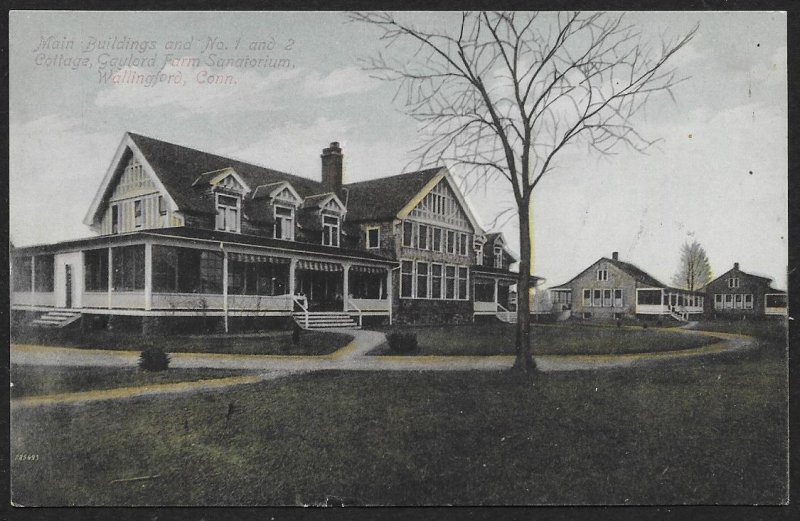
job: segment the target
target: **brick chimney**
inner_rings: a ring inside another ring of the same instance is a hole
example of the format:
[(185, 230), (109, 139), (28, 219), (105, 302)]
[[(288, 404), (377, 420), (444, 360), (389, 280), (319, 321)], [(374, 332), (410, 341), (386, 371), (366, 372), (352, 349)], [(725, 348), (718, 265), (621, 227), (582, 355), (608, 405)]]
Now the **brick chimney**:
[(321, 180), (326, 190), (340, 194), (343, 181), (343, 154), (338, 142), (331, 142), (329, 147), (323, 149), (321, 156), (322, 167), (321, 170)]
[(739, 269), (739, 264), (740, 263), (736, 262), (735, 261), (733, 269), (738, 271)]
[(612, 252), (612, 260), (617, 261), (619, 260), (619, 253), (615, 251), (616, 252)]

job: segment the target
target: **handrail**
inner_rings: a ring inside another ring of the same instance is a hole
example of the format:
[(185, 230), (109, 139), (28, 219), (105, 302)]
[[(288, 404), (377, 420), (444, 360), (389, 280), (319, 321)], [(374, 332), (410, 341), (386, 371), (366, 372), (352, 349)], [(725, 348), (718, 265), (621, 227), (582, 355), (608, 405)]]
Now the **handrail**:
[(308, 329), (309, 325), (309, 316), (308, 303), (307, 298), (303, 295), (293, 295), (292, 297), (293, 301), (293, 305), (296, 304), (301, 308), (304, 314), (304, 319), (305, 329)]
[(363, 312), (359, 306), (358, 306), (353, 302), (349, 299), (347, 299), (345, 309), (346, 313), (348, 311), (347, 307), (348, 308), (352, 306), (357, 312), (358, 314), (358, 322), (359, 328), (363, 326), (362, 325)]

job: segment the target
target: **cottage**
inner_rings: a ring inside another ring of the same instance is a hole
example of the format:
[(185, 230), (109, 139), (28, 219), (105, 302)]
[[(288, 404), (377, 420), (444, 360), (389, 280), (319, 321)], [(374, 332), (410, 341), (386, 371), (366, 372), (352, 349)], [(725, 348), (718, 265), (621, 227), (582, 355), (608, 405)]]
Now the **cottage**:
[(243, 317), (293, 317), (304, 327), (353, 326), (365, 319), (407, 322), (464, 322), (479, 314), (502, 314), (507, 308), (508, 288), (518, 277), (509, 267), (515, 260), (500, 234), (482, 231), (447, 169), (440, 167), (350, 184), (343, 184), (343, 152), (336, 141), (321, 152), (322, 178), (318, 181), (126, 132), (87, 212), (85, 222), (97, 235), (89, 238), (14, 249), (12, 253), (12, 311), (37, 315), (37, 324), (62, 326), (83, 316), (136, 317), (146, 331), (166, 329), (181, 318), (211, 320), (227, 330), (230, 322)]
[(667, 286), (633, 264), (621, 261), (617, 252), (613, 252), (612, 258), (602, 257), (568, 282), (550, 289), (553, 310), (563, 318), (574, 316), (582, 318), (600, 318), (609, 319), (639, 316), (671, 316), (675, 319), (685, 321), (692, 315), (700, 314), (703, 310), (704, 296), (701, 292), (692, 292)]
[(707, 296), (705, 309), (709, 316), (728, 317), (746, 317), (785, 316), (787, 312), (787, 292), (771, 288), (771, 279), (741, 271), (737, 261), (730, 270), (710, 282), (704, 289)]

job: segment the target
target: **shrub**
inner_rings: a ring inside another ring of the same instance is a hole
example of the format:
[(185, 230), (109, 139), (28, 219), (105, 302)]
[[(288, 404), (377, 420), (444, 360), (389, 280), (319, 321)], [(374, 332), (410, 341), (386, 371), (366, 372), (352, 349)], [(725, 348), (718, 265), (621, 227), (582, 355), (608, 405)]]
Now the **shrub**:
[(391, 332), (387, 335), (387, 339), (389, 346), (391, 352), (398, 353), (407, 353), (417, 351), (418, 343), (416, 333), (410, 332), (398, 332)]
[(644, 322), (642, 326), (645, 329), (649, 328), (648, 327), (648, 323), (646, 322)]
[(144, 370), (149, 371), (162, 371), (167, 369), (170, 361), (170, 356), (159, 347), (151, 347), (142, 351), (139, 360), (139, 367)]

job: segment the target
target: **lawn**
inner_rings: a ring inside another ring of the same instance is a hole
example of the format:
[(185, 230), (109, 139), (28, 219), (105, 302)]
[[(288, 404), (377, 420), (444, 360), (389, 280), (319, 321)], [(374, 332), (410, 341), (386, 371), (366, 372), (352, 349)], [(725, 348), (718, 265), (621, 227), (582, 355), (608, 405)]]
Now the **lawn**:
[[(541, 325), (531, 324), (531, 344), (533, 353), (537, 355), (596, 354), (620, 354), (696, 348), (719, 341), (709, 337), (702, 337), (684, 333), (659, 330), (652, 328), (618, 328), (612, 325), (590, 325), (571, 322), (558, 324)], [(419, 345), (417, 350), (408, 355), (514, 355), (515, 324), (487, 323), (453, 326), (398, 328), (397, 331), (411, 331), (416, 333)], [(370, 354), (394, 354), (386, 346)]]
[(321, 355), (331, 353), (345, 346), (352, 340), (352, 336), (345, 334), (314, 331), (303, 331), (297, 343), (293, 343), (291, 331), (277, 331), (258, 334), (173, 335), (165, 336), (144, 336), (132, 333), (97, 330), (84, 333), (78, 329), (46, 330), (25, 329), (12, 332), (11, 342), (19, 344), (34, 344), (77, 348), (139, 351), (154, 346), (160, 347), (168, 352), (186, 352), (277, 355)]
[[(365, 504), (421, 505), (430, 504), (744, 504), (785, 502), (787, 497), (787, 388), (785, 351), (764, 346), (745, 355), (620, 370), (540, 374), (532, 381), (503, 372), (321, 372), (189, 396), (160, 397), (81, 406), (12, 410), (11, 463), (13, 501), (25, 505), (293, 505), (322, 503), (328, 494), (351, 497)], [(235, 413), (226, 421), (230, 404), (235, 404)], [(149, 477), (141, 480), (113, 482), (134, 477)]]
[(171, 368), (166, 371), (154, 372), (143, 371), (136, 368), (77, 367), (33, 366), (11, 364), (10, 380), (13, 384), (10, 393), (12, 399), (19, 397), (127, 387), (138, 387), (168, 383), (230, 377), (245, 374), (245, 371), (213, 369), (179, 369)]

